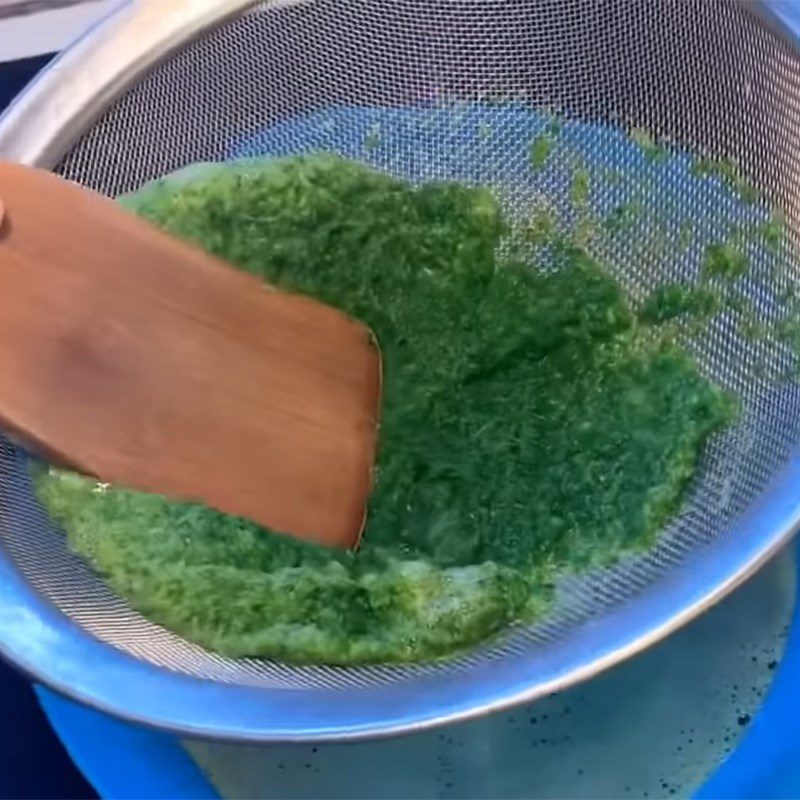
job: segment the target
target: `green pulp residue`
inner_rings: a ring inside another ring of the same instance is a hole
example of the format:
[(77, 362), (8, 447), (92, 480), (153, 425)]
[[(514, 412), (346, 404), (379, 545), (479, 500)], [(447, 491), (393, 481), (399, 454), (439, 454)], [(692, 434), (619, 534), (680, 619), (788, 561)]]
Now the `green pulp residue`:
[(736, 244), (729, 242), (709, 244), (706, 249), (703, 264), (704, 277), (736, 278), (744, 275), (748, 269), (748, 260), (746, 255)]
[(732, 160), (727, 158), (715, 159), (704, 157), (696, 157), (692, 164), (692, 173), (698, 178), (717, 178), (725, 184), (746, 203), (755, 203), (759, 198), (758, 192), (742, 175), (740, 170)]
[[(638, 323), (619, 286), (599, 264), (573, 244), (550, 237), (547, 270), (497, 256), (506, 227), (493, 193), (452, 183), (416, 187), (335, 156), (315, 155), (230, 167), (181, 186), (159, 183), (131, 202), (142, 216), (280, 287), (308, 293), (366, 322), (378, 334), (386, 377), (376, 481), (363, 545), (356, 555), (308, 545), (203, 507), (111, 487), (56, 470), (36, 475), (37, 495), (66, 531), (73, 549), (87, 558), (116, 590), (150, 618), (210, 648), (231, 655), (266, 655), (290, 660), (335, 663), (419, 659), (447, 654), (488, 637), (514, 622), (536, 620), (552, 603), (554, 582), (562, 574), (613, 563), (620, 555), (645, 549), (679, 506), (706, 437), (733, 417), (732, 400), (702, 377), (687, 352)], [(668, 319), (688, 302), (676, 288), (654, 303), (650, 322)]]
[(531, 165), (534, 170), (541, 170), (545, 165), (553, 145), (550, 137), (543, 133), (535, 138), (530, 147), (529, 154), (529, 158)]
[(684, 317), (693, 318), (705, 321), (711, 318), (721, 307), (721, 300), (718, 293), (710, 289), (697, 286), (678, 283), (670, 283), (657, 288), (646, 300), (639, 313), (640, 319), (651, 324), (657, 324)]
[(579, 167), (575, 169), (570, 186), (569, 195), (570, 200), (574, 206), (578, 209), (585, 207), (589, 199), (591, 187), (591, 180), (590, 173), (584, 167)]
[(604, 220), (603, 223), (606, 229), (609, 233), (616, 234), (633, 228), (638, 220), (640, 211), (636, 204), (631, 202), (626, 202), (613, 207)]
[(642, 129), (635, 128), (630, 131), (630, 138), (638, 145), (646, 159), (652, 161), (660, 161), (668, 158), (668, 150), (662, 145), (656, 142), (648, 132)]

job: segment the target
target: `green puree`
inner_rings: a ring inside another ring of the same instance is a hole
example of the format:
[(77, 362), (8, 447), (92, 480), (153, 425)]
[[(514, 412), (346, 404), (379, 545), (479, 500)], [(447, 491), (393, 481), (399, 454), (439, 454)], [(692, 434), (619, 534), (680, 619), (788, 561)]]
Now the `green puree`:
[(605, 564), (648, 546), (680, 503), (705, 438), (732, 417), (732, 402), (703, 378), (686, 352), (637, 324), (618, 285), (589, 256), (564, 241), (551, 247), (544, 270), (497, 256), (499, 238), (508, 232), (491, 192), (449, 183), (417, 187), (333, 156), (315, 155), (230, 167), (182, 185), (158, 184), (132, 201), (139, 213), (178, 236), (186, 237), (275, 285), (313, 295), (368, 323), (378, 336), (384, 359), (385, 385), (376, 486), (370, 502), (368, 527), (359, 553), (337, 552), (306, 544), (200, 506), (104, 486), (54, 470), (36, 476), (37, 495), (66, 531), (71, 544), (123, 596), (150, 618), (210, 648), (231, 655), (263, 655), (301, 662), (345, 663), (421, 659), (444, 655), (489, 637), (516, 621), (533, 621), (549, 608), (559, 575)]

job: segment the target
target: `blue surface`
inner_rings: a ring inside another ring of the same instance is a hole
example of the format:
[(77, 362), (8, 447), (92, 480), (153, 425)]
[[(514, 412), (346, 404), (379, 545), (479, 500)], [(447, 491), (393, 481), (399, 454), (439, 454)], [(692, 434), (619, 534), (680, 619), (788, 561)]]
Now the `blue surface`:
[(43, 688), (36, 688), (40, 701), (52, 724), (66, 746), (69, 753), (101, 795), (116, 800), (215, 800), (218, 795), (180, 745), (176, 737), (167, 734), (122, 722), (73, 702)]

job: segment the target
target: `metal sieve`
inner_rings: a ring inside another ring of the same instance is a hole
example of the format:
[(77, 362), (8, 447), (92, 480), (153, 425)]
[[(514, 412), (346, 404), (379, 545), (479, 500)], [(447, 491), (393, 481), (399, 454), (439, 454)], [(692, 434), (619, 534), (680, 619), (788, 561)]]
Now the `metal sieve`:
[[(730, 158), (784, 216), (792, 235), (800, 232), (800, 63), (789, 3), (548, 0), (312, 0), (257, 3), (250, 0), (144, 0), (121, 7), (62, 56), (23, 94), (0, 121), (0, 156), (45, 167), (114, 197), (196, 162), (328, 148), (415, 180), (453, 178), (496, 187), (511, 214), (537, 200), (537, 189), (523, 179), (526, 142), (545, 109), (558, 109), (580, 156), (595, 170), (623, 166), (630, 153), (612, 131), (635, 128), (708, 156)], [(112, 592), (75, 556), (31, 495), (24, 451), (0, 441), (0, 652), (39, 680), (104, 711), (184, 733), (239, 740), (354, 739), (411, 730), (463, 719), (545, 695), (595, 674), (648, 646), (710, 606), (748, 576), (791, 536), (800, 520), (800, 384), (786, 381), (768, 387), (743, 367), (763, 354), (719, 325), (695, 348), (705, 374), (742, 395), (742, 421), (709, 445), (683, 509), (649, 553), (583, 577), (563, 581), (552, 616), (453, 659), (429, 664), (348, 668), (298, 667), (267, 660), (221, 658), (147, 621)], [(718, 193), (699, 192), (692, 183), (646, 166), (636, 167), (652, 201), (668, 217), (702, 218), (711, 203), (723, 221), (736, 222), (739, 207)], [(650, 264), (630, 239), (604, 255), (634, 296), (682, 270), (680, 260)], [(767, 341), (763, 346), (777, 368), (786, 354)], [(757, 314), (770, 314), (756, 286), (752, 295)]]

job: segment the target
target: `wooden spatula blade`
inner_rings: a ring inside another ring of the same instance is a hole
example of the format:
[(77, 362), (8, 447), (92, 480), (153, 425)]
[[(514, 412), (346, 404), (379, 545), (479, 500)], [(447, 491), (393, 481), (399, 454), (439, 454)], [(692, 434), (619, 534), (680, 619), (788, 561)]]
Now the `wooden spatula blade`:
[(104, 198), (43, 171), (0, 162), (0, 197), (6, 209), (0, 232), (0, 425), (57, 459), (103, 481), (181, 499), (201, 501), (224, 512), (247, 517), (273, 529), (333, 546), (351, 547), (358, 541), (370, 489), (380, 394), (380, 356), (368, 329), (336, 310), (311, 299), (274, 290), (192, 246), (164, 234)]

